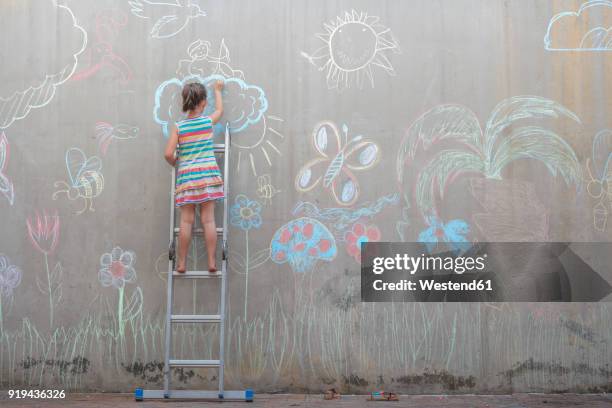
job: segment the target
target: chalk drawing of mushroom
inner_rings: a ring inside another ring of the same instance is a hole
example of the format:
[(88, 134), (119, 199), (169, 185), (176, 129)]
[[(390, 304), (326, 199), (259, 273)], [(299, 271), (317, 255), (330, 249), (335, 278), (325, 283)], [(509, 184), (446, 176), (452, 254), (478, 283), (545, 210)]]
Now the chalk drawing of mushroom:
[(334, 237), (327, 227), (315, 219), (303, 217), (291, 221), (279, 228), (274, 235), (271, 242), (270, 251), (271, 258), (275, 263), (283, 264), (288, 262), (294, 272), (304, 273), (311, 270), (318, 260), (330, 262), (334, 259), (337, 253), (337, 249)]

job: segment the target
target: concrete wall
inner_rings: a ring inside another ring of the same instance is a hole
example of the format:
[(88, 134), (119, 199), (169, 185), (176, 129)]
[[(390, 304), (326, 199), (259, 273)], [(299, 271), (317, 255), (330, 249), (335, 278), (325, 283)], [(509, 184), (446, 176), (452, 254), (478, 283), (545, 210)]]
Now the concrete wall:
[[(318, 391), (333, 384), (345, 392), (363, 392), (378, 387), (416, 393), (611, 390), (612, 322), (609, 303), (405, 304), (360, 304), (358, 240), (414, 241), (427, 230), (443, 240), (454, 234), (465, 240), (608, 241), (612, 238), (612, 173), (604, 166), (612, 150), (610, 25), (612, 14), (611, 2), (446, 0), (442, 1), (201, 1), (199, 7), (120, 1), (3, 0), (0, 4), (0, 153), (0, 295), (0, 382), (2, 386), (114, 391), (161, 387), (168, 241), (170, 168), (163, 160), (164, 125), (178, 119), (176, 94), (185, 77), (218, 75), (227, 78), (226, 117), (234, 133), (232, 169), (227, 374), (228, 388), (252, 387), (259, 391)], [(215, 330), (178, 327), (173, 348), (176, 358), (215, 357)], [(215, 311), (215, 284), (189, 282), (177, 287), (177, 309), (185, 313)], [(176, 385), (202, 389), (214, 382), (216, 371), (175, 370)], [(196, 240), (190, 250), (190, 268), (206, 259), (202, 242)], [(346, 159), (320, 181), (339, 149), (348, 145)], [(470, 230), (456, 230), (454, 220), (462, 220)]]

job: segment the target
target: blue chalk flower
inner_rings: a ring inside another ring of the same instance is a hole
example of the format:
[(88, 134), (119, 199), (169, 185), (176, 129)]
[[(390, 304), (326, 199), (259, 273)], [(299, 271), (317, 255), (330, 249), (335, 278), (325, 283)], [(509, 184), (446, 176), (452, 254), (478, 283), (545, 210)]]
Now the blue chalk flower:
[(260, 228), (262, 224), (261, 211), (261, 205), (258, 201), (251, 200), (245, 195), (240, 194), (235, 198), (235, 202), (230, 211), (230, 224), (245, 231), (247, 231), (253, 228)]

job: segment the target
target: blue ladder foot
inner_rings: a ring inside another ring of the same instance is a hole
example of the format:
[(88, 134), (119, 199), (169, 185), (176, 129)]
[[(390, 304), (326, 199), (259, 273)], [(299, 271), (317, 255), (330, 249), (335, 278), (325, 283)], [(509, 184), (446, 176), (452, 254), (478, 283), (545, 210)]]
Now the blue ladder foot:
[(139, 388), (137, 388), (134, 393), (135, 399), (137, 401), (143, 401), (143, 389)]
[(252, 389), (249, 389), (245, 390), (245, 401), (248, 402), (253, 402), (254, 396), (254, 392)]

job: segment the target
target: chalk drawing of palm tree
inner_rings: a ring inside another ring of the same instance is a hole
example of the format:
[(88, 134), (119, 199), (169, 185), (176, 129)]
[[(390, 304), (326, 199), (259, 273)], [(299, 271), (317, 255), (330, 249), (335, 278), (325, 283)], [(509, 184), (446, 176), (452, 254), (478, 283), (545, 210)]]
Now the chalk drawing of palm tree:
[(561, 175), (566, 183), (579, 185), (582, 178), (580, 165), (573, 149), (565, 140), (552, 130), (533, 124), (533, 120), (568, 118), (580, 124), (580, 119), (571, 111), (554, 101), (535, 96), (516, 96), (504, 100), (495, 107), (483, 130), (474, 112), (464, 106), (451, 104), (438, 106), (425, 113), (411, 125), (400, 146), (396, 163), (397, 179), (401, 186), (405, 181), (404, 167), (410, 160), (415, 158), (421, 144), (423, 152), (435, 151), (418, 175), (414, 190), (417, 207), (424, 219), (433, 216), (438, 216), (435, 202), (437, 194), (442, 199), (447, 185), (459, 176), (468, 173), (479, 173), (490, 179), (502, 179), (502, 170), (513, 161), (520, 159), (533, 159), (542, 162), (553, 176)]

